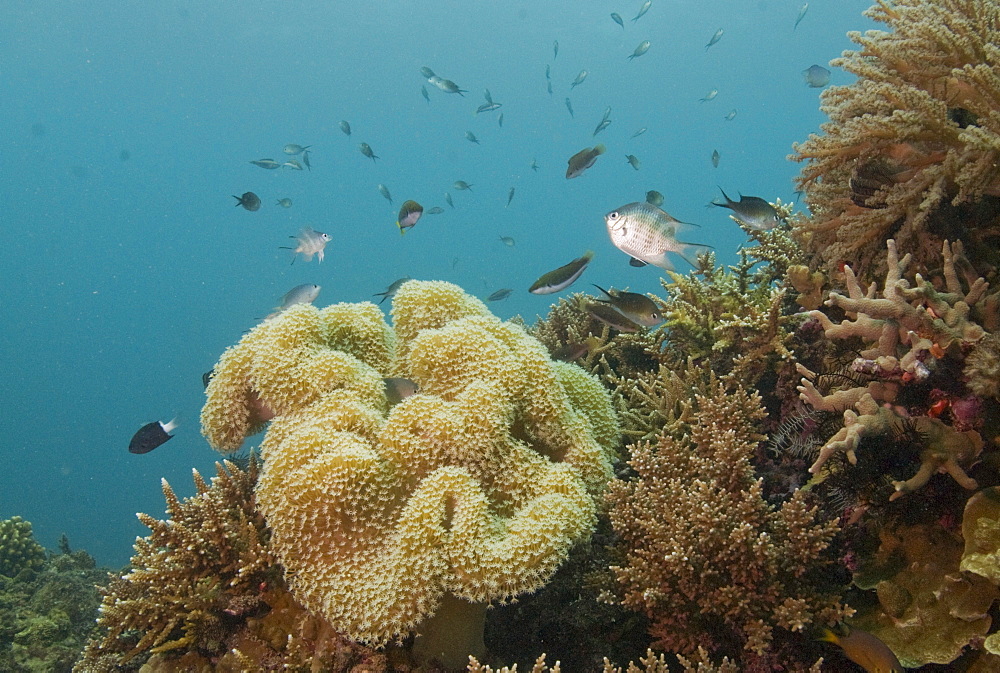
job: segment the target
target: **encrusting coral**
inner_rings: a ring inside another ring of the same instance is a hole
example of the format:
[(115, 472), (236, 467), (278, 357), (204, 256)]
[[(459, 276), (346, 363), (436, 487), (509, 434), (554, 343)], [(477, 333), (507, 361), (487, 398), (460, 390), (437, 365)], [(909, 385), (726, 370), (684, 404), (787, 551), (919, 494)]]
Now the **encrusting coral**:
[[(418, 631), (415, 652), (453, 667), (481, 649), (485, 605), (540, 588), (566, 557), (569, 547), (589, 534), (595, 522), (596, 501), (611, 475), (610, 461), (619, 439), (618, 425), (605, 390), (579, 367), (551, 360), (545, 348), (518, 325), (496, 319), (482, 303), (449, 283), (408, 281), (393, 298), (393, 328), (373, 304), (340, 304), (320, 310), (310, 305), (295, 306), (251, 331), (219, 360), (203, 414), (203, 431), (216, 448), (232, 449), (265, 418), (274, 417), (261, 447), (265, 463), (256, 496), (273, 534), (271, 547), (287, 570), (294, 597), (351, 638), (378, 646)], [(402, 376), (418, 384), (420, 390), (390, 408), (383, 379)], [(466, 641), (454, 630), (464, 624)]]
[(808, 161), (799, 179), (814, 217), (797, 222), (798, 232), (806, 248), (820, 257), (832, 273), (845, 260), (861, 275), (880, 270), (882, 241), (891, 236), (913, 253), (921, 265), (933, 258), (943, 239), (962, 240), (978, 273), (986, 273), (1000, 264), (997, 246), (1000, 205), (1000, 126), (1000, 6), (979, 0), (880, 0), (865, 15), (888, 26), (890, 31), (851, 32), (848, 36), (862, 47), (832, 62), (859, 77), (855, 83), (831, 87), (822, 93), (823, 109), (831, 120), (821, 126), (824, 133), (795, 146), (794, 160)]
[(767, 505), (750, 460), (761, 437), (754, 429), (765, 415), (758, 398), (737, 387), (729, 389), (710, 374), (699, 385), (686, 418), (667, 425), (656, 443), (641, 442), (632, 447), (631, 465), (638, 477), (613, 483), (609, 489), (610, 516), (625, 553), (625, 562), (613, 569), (619, 583), (622, 604), (648, 615), (656, 647), (692, 656), (702, 646), (715, 653), (739, 643), (745, 650), (727, 651), (749, 668), (749, 660), (766, 661), (777, 629), (802, 633), (814, 625), (829, 625), (852, 613), (840, 600), (835, 584), (822, 580), (832, 561), (827, 551), (839, 528), (836, 521), (820, 522), (804, 491), (798, 490), (778, 508)]

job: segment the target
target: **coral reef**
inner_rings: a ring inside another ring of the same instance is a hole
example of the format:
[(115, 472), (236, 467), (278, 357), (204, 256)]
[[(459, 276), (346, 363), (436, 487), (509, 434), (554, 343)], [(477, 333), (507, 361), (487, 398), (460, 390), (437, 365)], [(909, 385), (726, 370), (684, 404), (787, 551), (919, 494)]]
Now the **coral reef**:
[(831, 273), (845, 260), (861, 275), (880, 271), (882, 242), (890, 236), (915, 253), (915, 260), (927, 269), (943, 239), (963, 240), (977, 273), (992, 274), (1000, 260), (997, 243), (1000, 236), (1000, 76), (996, 67), (1000, 64), (1000, 9), (994, 3), (977, 0), (881, 0), (864, 14), (888, 27), (889, 31), (850, 32), (849, 37), (861, 47), (831, 62), (859, 78), (848, 86), (833, 86), (822, 92), (822, 108), (830, 120), (821, 126), (823, 133), (795, 146), (794, 160), (808, 162), (798, 179), (814, 217), (797, 222), (797, 231), (806, 249), (819, 257)]
[[(0, 576), (0, 670), (11, 673), (68, 673), (92, 631), (100, 600), (95, 584), (106, 576), (106, 569), (96, 569), (94, 560), (84, 551), (71, 551), (65, 537), (61, 540), (59, 553), (52, 553), (40, 563), (24, 568), (13, 577)], [(30, 530), (30, 526), (17, 526), (20, 531)], [(28, 524), (14, 516), (18, 523)]]
[(638, 478), (613, 483), (609, 489), (610, 515), (625, 551), (626, 562), (614, 568), (623, 604), (649, 616), (655, 646), (688, 655), (703, 647), (738, 658), (745, 668), (767, 659), (778, 628), (789, 634), (805, 632), (812, 624), (831, 624), (852, 613), (840, 602), (836, 584), (823, 577), (832, 561), (828, 549), (838, 530), (837, 521), (820, 522), (804, 491), (797, 491), (777, 509), (765, 503), (750, 460), (761, 437), (754, 429), (764, 416), (759, 397), (736, 386), (729, 389), (711, 374), (702, 381), (691, 402), (688, 418), (667, 426), (656, 444), (642, 442), (633, 446), (631, 464)]
[(23, 571), (31, 571), (39, 569), (44, 563), (46, 556), (44, 548), (36, 542), (33, 536), (30, 522), (24, 520), (19, 516), (15, 516), (9, 519), (0, 521), (0, 574), (9, 577), (14, 577)]
[[(483, 304), (449, 283), (409, 281), (393, 297), (393, 327), (389, 327), (374, 304), (341, 304), (320, 310), (308, 305), (296, 306), (251, 331), (219, 361), (203, 414), (204, 433), (215, 446), (231, 450), (266, 417), (274, 417), (261, 447), (265, 463), (256, 497), (274, 535), (270, 546), (284, 565), (295, 598), (351, 638), (379, 646), (418, 630), (415, 651), (426, 659), (439, 659), (450, 666), (481, 650), (485, 605), (540, 588), (565, 559), (571, 545), (589, 535), (595, 521), (596, 501), (608, 479), (619, 432), (607, 392), (579, 367), (550, 360), (545, 348), (518, 325), (499, 321)], [(420, 391), (390, 408), (384, 390), (386, 377), (404, 377), (418, 384)], [(454, 630), (466, 624), (466, 644)]]

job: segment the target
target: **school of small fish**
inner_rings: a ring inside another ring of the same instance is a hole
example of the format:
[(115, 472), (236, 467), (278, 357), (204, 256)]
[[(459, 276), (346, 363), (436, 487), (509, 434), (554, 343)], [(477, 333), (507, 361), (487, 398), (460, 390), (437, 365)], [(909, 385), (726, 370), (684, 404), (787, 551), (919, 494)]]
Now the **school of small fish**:
[[(595, 53), (594, 45), (568, 44), (561, 61), (559, 40), (551, 44), (551, 62), (544, 64), (545, 89), (550, 96), (561, 90), (569, 117), (560, 131), (577, 150), (566, 159), (565, 179), (580, 178), (593, 169), (594, 175), (582, 178), (594, 190), (601, 174), (620, 169), (609, 160), (599, 161), (610, 145), (633, 171), (640, 171), (642, 163), (636, 153), (625, 151), (621, 140), (584, 146), (586, 130), (571, 131), (577, 113), (569, 94), (576, 98), (582, 119), (598, 104), (592, 83), (575, 90), (589, 81), (605, 77), (603, 69), (578, 61)], [(683, 240), (694, 226), (676, 219), (665, 210), (665, 197), (660, 191), (648, 190), (643, 201), (627, 203), (604, 213), (605, 230), (613, 246), (626, 255), (631, 267), (652, 266), (667, 270), (674, 268), (674, 256), (696, 265), (696, 255), (711, 250), (711, 246)], [(468, 143), (463, 151), (489, 153), (504, 130), (504, 112), (508, 112), (513, 125), (522, 106), (508, 91), (506, 103), (495, 100), (489, 88), (484, 88), (482, 103), (469, 103), (469, 90), (425, 65), (419, 68), (419, 94), (431, 109), (442, 104), (467, 106), (477, 129), (456, 130)], [(636, 332), (655, 327), (663, 322), (662, 307), (647, 295), (594, 285), (601, 296), (584, 301), (583, 308), (597, 320), (620, 332)], [(658, 51), (662, 46), (672, 60), (677, 54), (677, 42), (658, 41), (651, 27), (649, 35), (634, 35), (635, 42), (624, 34), (651, 26), (651, 19), (638, 23), (649, 13), (664, 10), (654, 6), (654, 0), (644, 0), (628, 23), (618, 11), (609, 13), (614, 27), (604, 24), (625, 42), (636, 45), (624, 58), (630, 63), (629, 72), (642, 70), (664, 56)], [(545, 295), (565, 291), (581, 277), (595, 256), (590, 250), (559, 267), (542, 273), (531, 285), (484, 290), (484, 301), (500, 302), (517, 292)], [(521, 182), (544, 169), (535, 158), (530, 158), (529, 173), (518, 173), (504, 186), (484, 184), (475, 192), (473, 183), (457, 178), (443, 191), (444, 203), (451, 209), (457, 209), (452, 193), (469, 192), (463, 199), (491, 198), (498, 208), (516, 210), (528, 197), (513, 198), (523, 183), (530, 197), (530, 185)], [(328, 158), (327, 140), (312, 137), (313, 144), (287, 143), (273, 147), (268, 156), (249, 160), (250, 164), (266, 171), (299, 172), (306, 176), (312, 169), (312, 153)], [(736, 202), (720, 189), (722, 198), (708, 204), (730, 210), (730, 218), (748, 232), (769, 230), (783, 223), (777, 209), (761, 197), (740, 195)], [(356, 128), (347, 118), (328, 123), (352, 141), (338, 140), (373, 163), (369, 164), (355, 155), (342, 160), (354, 163), (353, 171), (378, 170), (364, 166), (382, 166), (375, 147), (383, 148), (387, 156), (399, 152), (389, 141), (375, 137), (360, 141), (356, 136), (374, 135), (363, 120), (357, 120)], [(301, 225), (291, 245), (277, 247), (292, 251), (292, 264), (301, 256), (304, 262), (323, 262), (332, 235)], [(424, 214), (439, 216), (449, 212), (437, 204), (425, 209), (412, 195), (425, 203), (434, 201), (426, 194), (400, 194), (404, 199), (394, 219), (401, 236), (417, 226)], [(134, 453), (146, 453), (169, 440), (176, 423), (147, 423), (137, 432), (129, 449)], [(289, 289), (265, 321), (296, 304), (314, 302), (321, 286), (309, 283)], [(800, 72), (808, 88), (824, 88), (830, 81), (831, 71), (815, 63)], [(395, 400), (416, 393), (415, 384), (404, 379), (385, 379), (386, 393)], [(264, 203), (254, 190), (233, 194), (237, 206), (250, 213), (260, 212)], [(708, 38), (703, 50), (712, 50), (712, 57), (726, 50), (725, 29), (719, 26)], [(591, 140), (612, 125), (612, 108), (609, 104), (591, 133)], [(374, 294), (380, 304), (392, 297), (409, 276), (403, 276), (392, 282), (385, 290)], [(641, 93), (626, 90), (621, 92), (630, 112), (643, 108)], [(292, 209), (293, 199), (279, 194), (266, 194), (271, 208)], [(699, 99), (702, 103), (733, 98), (714, 86)], [(373, 188), (393, 207), (394, 203), (388, 184), (372, 180)], [(570, 361), (587, 352), (588, 344), (573, 344), (564, 357)], [(801, 4), (790, 30), (795, 30), (805, 17), (810, 3)], [(632, 146), (646, 141), (635, 141), (650, 130), (643, 125), (627, 137)], [(496, 239), (516, 255), (515, 238), (500, 234)], [(710, 153), (712, 167), (719, 168), (721, 155), (717, 148)], [(497, 126), (484, 127), (481, 120), (495, 113)], [(723, 118), (728, 122), (735, 120), (739, 110), (733, 106)], [(645, 156), (656, 155), (655, 149), (639, 147), (636, 151)], [(608, 60), (623, 58), (623, 54), (608, 51)], [(545, 162), (544, 171), (559, 170), (552, 162)], [(454, 257), (452, 269), (461, 262), (461, 257)], [(206, 386), (211, 378), (211, 371), (204, 376)], [(316, 171), (322, 171), (326, 162), (319, 163)], [(594, 213), (593, 224), (597, 225), (599, 213)], [(451, 76), (464, 80), (461, 72)], [(383, 222), (392, 223), (389, 213)], [(620, 126), (606, 135), (613, 136)], [(391, 175), (386, 183), (394, 184)]]

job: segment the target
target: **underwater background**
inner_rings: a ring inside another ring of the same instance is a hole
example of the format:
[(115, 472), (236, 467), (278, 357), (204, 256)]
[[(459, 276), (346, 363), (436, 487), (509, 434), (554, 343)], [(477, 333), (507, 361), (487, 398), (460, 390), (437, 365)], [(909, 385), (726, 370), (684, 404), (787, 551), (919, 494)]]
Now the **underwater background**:
[[(482, 298), (503, 287), (515, 292), (489, 308), (503, 319), (518, 314), (531, 323), (559, 297), (531, 295), (526, 288), (540, 275), (592, 249), (596, 258), (571, 291), (587, 291), (590, 283), (642, 292), (659, 291), (659, 268), (633, 268), (608, 239), (602, 215), (655, 189), (665, 195), (664, 209), (679, 220), (699, 224), (687, 240), (714, 246), (720, 262), (732, 263), (746, 237), (722, 208), (705, 208), (720, 190), (792, 201), (796, 166), (785, 155), (822, 122), (817, 89), (805, 85), (802, 70), (828, 61), (850, 46), (846, 31), (868, 29), (867, 0), (813, 3), (794, 31), (800, 0), (657, 2), (635, 23), (640, 2), (171, 2), (139, 3), (8, 1), (0, 27), (0, 158), (4, 245), (0, 247), (0, 307), (6, 320), (0, 338), (4, 428), (0, 440), (0, 518), (23, 515), (44, 547), (53, 548), (62, 533), (105, 565), (125, 564), (135, 537), (146, 533), (135, 512), (162, 513), (161, 476), (182, 495), (191, 494), (191, 467), (210, 475), (217, 455), (199, 434), (198, 412), (204, 401), (202, 375), (239, 336), (271, 311), (285, 292), (302, 282), (322, 285), (316, 305), (367, 300), (399, 277), (449, 280)], [(128, 440), (143, 423), (180, 417), (175, 439), (150, 454), (128, 453)], [(290, 262), (289, 238), (307, 225), (332, 236), (323, 263)], [(265, 170), (248, 163), (267, 156), (283, 162), (285, 143), (310, 145), (311, 171)], [(445, 208), (401, 236), (394, 223), (400, 203), (408, 199)], [(584, 176), (566, 181), (566, 159), (599, 141), (609, 149)], [(428, 86), (419, 72), (424, 65), (469, 91), (462, 97)], [(259, 212), (234, 207), (233, 194), (258, 193)], [(502, 109), (475, 115), (486, 88)], [(613, 124), (594, 138), (592, 131), (609, 105)], [(626, 59), (643, 39), (652, 43), (647, 54)], [(375, 163), (357, 151), (367, 141), (379, 158)], [(834, 70), (830, 84), (847, 84), (851, 75)], [(570, 82), (585, 68), (588, 79), (571, 91)], [(453, 190), (456, 179), (472, 184), (472, 192)], [(376, 189), (381, 182), (392, 192), (392, 205)], [(610, 11), (623, 15), (624, 29), (608, 18)], [(626, 153), (642, 160), (638, 171), (626, 162)], [(704, 46), (721, 27), (724, 36), (708, 49)], [(546, 93), (545, 66), (549, 65), (553, 94)], [(349, 138), (338, 126), (350, 121)]]

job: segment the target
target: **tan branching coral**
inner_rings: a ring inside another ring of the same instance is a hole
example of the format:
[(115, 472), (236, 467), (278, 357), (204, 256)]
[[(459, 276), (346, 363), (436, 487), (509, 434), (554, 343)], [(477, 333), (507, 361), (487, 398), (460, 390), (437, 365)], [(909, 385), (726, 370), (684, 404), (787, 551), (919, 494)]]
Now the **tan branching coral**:
[(867, 384), (841, 388), (822, 395), (812, 381), (816, 375), (800, 366), (803, 377), (799, 389), (801, 399), (815, 409), (844, 413), (844, 427), (826, 442), (809, 471), (816, 473), (836, 452), (844, 452), (852, 465), (857, 462), (855, 451), (864, 436), (885, 435), (902, 430), (906, 420), (922, 438), (921, 463), (916, 475), (904, 481), (895, 481), (893, 500), (922, 486), (938, 471), (949, 473), (963, 488), (974, 489), (977, 483), (965, 472), (983, 449), (983, 440), (975, 430), (957, 431), (935, 418), (921, 417), (907, 420), (891, 406), (902, 387), (914, 382), (919, 383), (931, 376), (936, 360), (945, 357), (955, 344), (960, 348), (978, 342), (986, 332), (972, 319), (983, 307), (989, 285), (980, 277), (964, 287), (955, 268), (962, 251), (961, 244), (944, 242), (942, 253), (945, 288), (939, 289), (916, 273), (913, 285), (903, 276), (911, 260), (910, 254), (899, 258), (894, 240), (888, 240), (887, 271), (880, 298), (874, 282), (864, 291), (850, 267), (844, 267), (848, 296), (831, 291), (825, 305), (841, 309), (848, 317), (837, 325), (820, 309), (809, 312), (831, 340), (858, 338), (865, 344), (851, 368), (860, 375), (873, 377)]
[(611, 520), (622, 541), (626, 562), (614, 568), (624, 604), (649, 616), (656, 647), (693, 656), (700, 646), (716, 651), (733, 639), (754, 655), (766, 654), (776, 628), (803, 633), (810, 625), (834, 623), (851, 612), (829, 588), (824, 589), (815, 572), (832, 562), (823, 556), (838, 528), (836, 521), (821, 523), (803, 491), (797, 491), (777, 509), (764, 502), (761, 485), (749, 461), (761, 437), (754, 429), (765, 415), (758, 398), (739, 387), (730, 390), (711, 376), (694, 396), (688, 421), (667, 429), (656, 444), (642, 442), (632, 447), (631, 465), (638, 478), (612, 484), (609, 494)]
[[(417, 653), (453, 666), (480, 650), (485, 605), (540, 588), (564, 560), (572, 543), (589, 535), (595, 521), (596, 499), (611, 475), (610, 462), (620, 434), (607, 394), (596, 380), (574, 365), (551, 361), (545, 348), (518, 325), (497, 319), (480, 302), (449, 283), (409, 281), (394, 296), (391, 328), (372, 304), (342, 305), (321, 310), (308, 305), (294, 307), (252, 331), (218, 363), (203, 416), (206, 435), (219, 446), (229, 448), (254, 427), (243, 413), (233, 421), (218, 411), (244, 407), (248, 398), (275, 415), (263, 443), (264, 469), (256, 495), (273, 533), (272, 547), (286, 568), (294, 596), (352, 638), (378, 645), (418, 630)], [(404, 377), (418, 384), (420, 391), (389, 408), (383, 377)], [(458, 624), (466, 625), (467, 643), (457, 633)]]
[(981, 273), (998, 262), (995, 243), (999, 234), (996, 201), (1000, 191), (1000, 9), (995, 3), (973, 0), (879, 0), (865, 15), (888, 26), (889, 30), (848, 33), (861, 48), (831, 62), (858, 77), (851, 85), (830, 87), (822, 95), (823, 108), (830, 121), (822, 125), (823, 133), (795, 146), (794, 160), (808, 161), (799, 179), (814, 217), (798, 222), (800, 237), (809, 250), (819, 255), (833, 272), (845, 260), (861, 275), (880, 268), (882, 242), (891, 235), (914, 252), (919, 263), (932, 259), (943, 238), (963, 239)]

